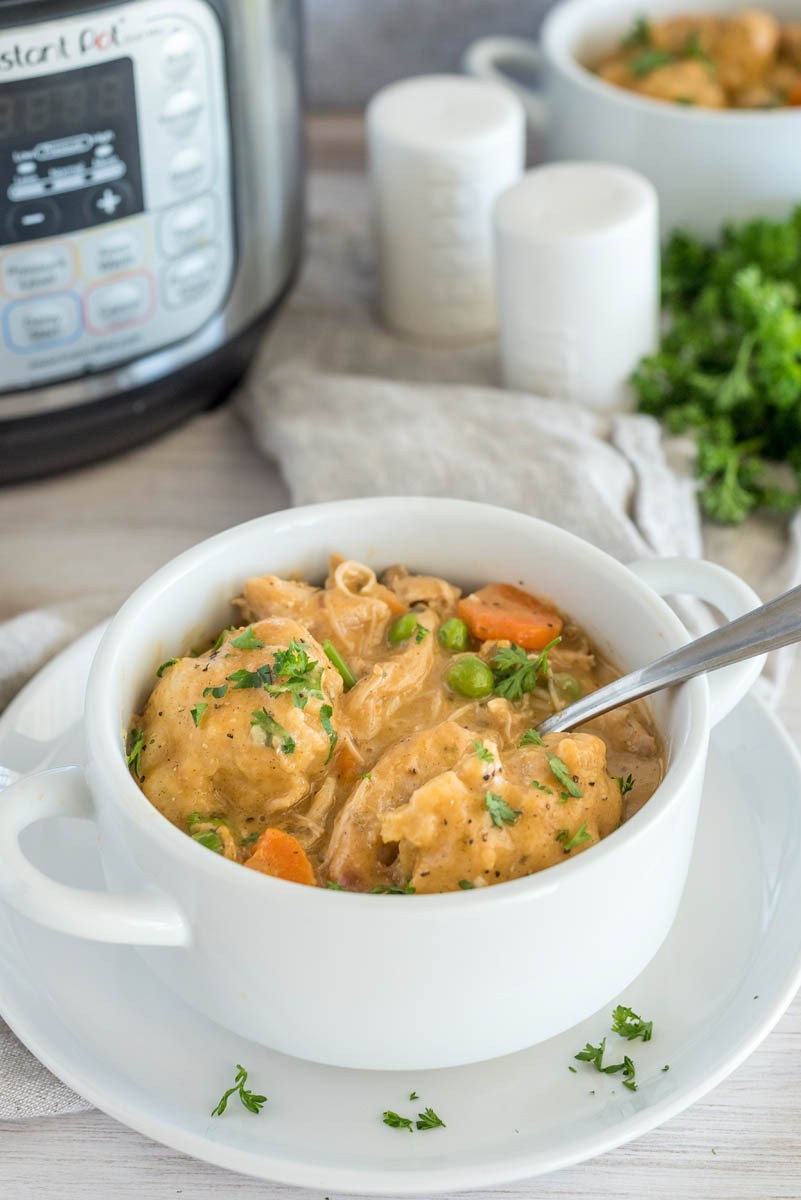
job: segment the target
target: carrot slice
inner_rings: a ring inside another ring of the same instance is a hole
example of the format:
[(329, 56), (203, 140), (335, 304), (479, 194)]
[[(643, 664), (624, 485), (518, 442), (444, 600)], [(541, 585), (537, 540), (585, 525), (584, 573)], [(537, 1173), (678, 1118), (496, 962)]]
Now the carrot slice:
[(316, 881), (312, 865), (297, 839), (284, 831), (274, 828), (268, 828), (260, 836), (254, 846), (252, 855), (244, 862), (244, 866), (278, 878), (308, 885), (316, 886)]
[(555, 611), (527, 592), (509, 584), (490, 584), (459, 601), (457, 614), (468, 626), (473, 636), (480, 640), (507, 639), (528, 650), (540, 650), (561, 633), (563, 621)]
[(787, 106), (801, 106), (801, 81), (794, 84), (789, 90), (786, 100)]

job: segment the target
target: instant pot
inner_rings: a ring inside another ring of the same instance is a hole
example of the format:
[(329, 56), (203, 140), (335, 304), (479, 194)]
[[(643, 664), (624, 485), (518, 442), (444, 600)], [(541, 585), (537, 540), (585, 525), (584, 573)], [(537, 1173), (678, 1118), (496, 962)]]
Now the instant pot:
[(301, 0), (127, 0), (123, 3), (0, 0), (0, 480), (9, 481), (70, 466), (142, 441), (224, 395), (242, 372), (262, 330), (291, 285), (300, 252), (302, 225), (302, 123)]

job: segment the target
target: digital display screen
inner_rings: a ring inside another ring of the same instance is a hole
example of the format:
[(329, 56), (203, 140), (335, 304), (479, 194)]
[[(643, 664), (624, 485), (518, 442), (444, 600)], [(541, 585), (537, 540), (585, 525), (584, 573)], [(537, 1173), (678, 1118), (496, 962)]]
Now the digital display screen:
[(102, 64), (0, 84), (0, 210), (4, 210), (0, 244), (50, 236), (142, 212), (143, 199), (133, 66), (132, 59), (125, 57)]
[(88, 124), (107, 123), (124, 112), (126, 103), (131, 104), (133, 99), (116, 64), (97, 70), (96, 74), (79, 71), (67, 73), (67, 77), (46, 77), (25, 81), (17, 85), (0, 86), (0, 142), (42, 135), (52, 136), (70, 130), (81, 130)]

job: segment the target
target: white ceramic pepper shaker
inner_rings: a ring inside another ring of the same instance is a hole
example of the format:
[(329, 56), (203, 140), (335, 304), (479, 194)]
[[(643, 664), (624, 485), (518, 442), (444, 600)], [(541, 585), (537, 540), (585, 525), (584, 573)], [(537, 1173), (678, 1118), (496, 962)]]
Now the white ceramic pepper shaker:
[(496, 328), (492, 239), (492, 210), (495, 198), (522, 174), (525, 148), (525, 115), (520, 101), (501, 85), (458, 76), (436, 75), (408, 79), (382, 89), (369, 102), (366, 115), (369, 163), (379, 275), (379, 309), (386, 323), (407, 335), (427, 340), (453, 340), (489, 334)]
[(504, 384), (509, 388), (581, 402), (597, 409), (631, 408), (632, 398), (627, 379), (640, 357), (657, 349), (659, 322), (659, 251), (657, 194), (649, 181), (633, 171), (603, 163), (566, 162), (545, 165), (531, 170), (497, 200), (494, 213), (501, 365)]

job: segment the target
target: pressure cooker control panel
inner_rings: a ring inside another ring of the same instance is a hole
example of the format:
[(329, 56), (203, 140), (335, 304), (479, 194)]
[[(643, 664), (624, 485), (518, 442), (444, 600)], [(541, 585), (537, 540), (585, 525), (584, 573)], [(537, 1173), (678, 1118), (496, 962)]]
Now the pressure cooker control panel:
[(233, 272), (233, 237), (224, 49), (221, 27), (205, 0), (139, 0), (39, 24), (0, 30), (0, 392), (105, 369), (193, 335), (221, 307)]

